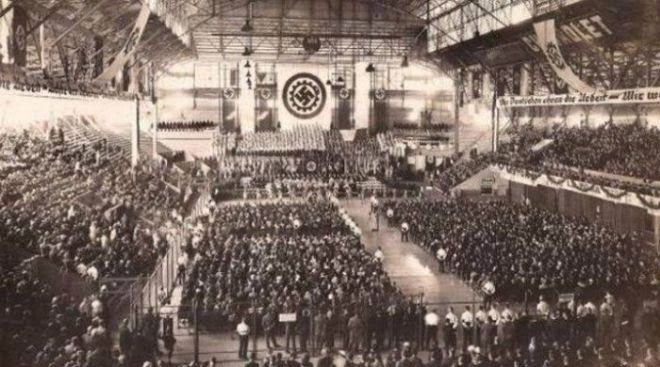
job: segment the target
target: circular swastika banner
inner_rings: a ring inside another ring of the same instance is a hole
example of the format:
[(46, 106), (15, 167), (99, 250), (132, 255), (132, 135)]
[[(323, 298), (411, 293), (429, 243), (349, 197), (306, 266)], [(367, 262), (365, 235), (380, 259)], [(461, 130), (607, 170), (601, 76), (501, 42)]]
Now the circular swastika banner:
[(325, 105), (327, 97), (325, 87), (319, 78), (312, 74), (308, 73), (298, 73), (289, 78), (285, 84), (282, 93), (283, 104), (292, 115), (302, 119), (309, 119), (314, 117), (321, 113)]

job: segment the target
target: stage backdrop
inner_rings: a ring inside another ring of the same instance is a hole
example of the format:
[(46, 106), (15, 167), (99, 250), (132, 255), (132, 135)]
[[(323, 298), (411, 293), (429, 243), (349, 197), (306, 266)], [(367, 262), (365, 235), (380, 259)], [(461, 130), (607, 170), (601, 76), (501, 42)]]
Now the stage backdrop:
[(278, 119), (282, 130), (289, 130), (298, 125), (304, 126), (311, 125), (317, 125), (324, 129), (330, 129), (332, 117), (332, 108), (334, 104), (331, 88), (326, 85), (328, 74), (327, 66), (308, 64), (276, 64), (277, 82)]

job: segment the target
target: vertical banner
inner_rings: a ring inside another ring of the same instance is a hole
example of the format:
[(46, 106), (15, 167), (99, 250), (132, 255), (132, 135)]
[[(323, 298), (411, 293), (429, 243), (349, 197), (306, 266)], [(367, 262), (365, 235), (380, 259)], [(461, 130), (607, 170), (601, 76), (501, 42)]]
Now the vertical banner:
[(339, 88), (335, 88), (335, 99), (337, 100), (336, 127), (338, 129), (351, 129), (351, 106), (353, 95), (354, 94), (351, 90), (344, 87)]
[(371, 128), (376, 132), (383, 132), (387, 130), (388, 124), (388, 92), (384, 89), (380, 88), (373, 91), (374, 107), (374, 119), (375, 125)]
[(12, 33), (12, 47), (15, 66), (25, 67), (27, 63), (27, 29), (28, 15), (26, 10), (22, 6), (16, 5), (13, 10)]
[(238, 114), (236, 108), (236, 95), (237, 93), (235, 89), (231, 87), (227, 87), (223, 89), (222, 94), (223, 101), (222, 106), (222, 112), (223, 130), (230, 132), (235, 132), (238, 125), (238, 120), (237, 122)]
[(521, 64), (518, 64), (513, 66), (512, 75), (512, 94), (515, 95), (521, 95), (522, 74), (521, 69), (522, 69)]
[(483, 75), (481, 71), (474, 71), (472, 74), (472, 96), (474, 99), (478, 99), (482, 96), (483, 84)]
[(148, 2), (144, 1), (143, 4), (134, 26), (132, 30), (119, 53), (115, 56), (113, 61), (93, 82), (108, 82), (121, 70), (135, 51), (138, 44), (141, 38), (148, 21), (150, 13)]
[(262, 131), (273, 131), (275, 128), (273, 108), (271, 106), (273, 105), (274, 95), (275, 91), (270, 87), (265, 86), (257, 88), (256, 99), (256, 109), (255, 114), (256, 120), (255, 129), (257, 132)]
[(104, 52), (103, 54), (104, 41), (102, 37), (96, 36), (94, 39), (94, 68), (93, 77), (95, 78), (101, 75), (103, 71), (103, 66)]
[(549, 19), (534, 24), (534, 28), (538, 39), (538, 43), (552, 68), (558, 77), (564, 81), (567, 85), (579, 92), (584, 93), (592, 93), (596, 92), (595, 88), (588, 85), (577, 76), (566, 62), (559, 48), (558, 41), (556, 37), (556, 28), (554, 19)]

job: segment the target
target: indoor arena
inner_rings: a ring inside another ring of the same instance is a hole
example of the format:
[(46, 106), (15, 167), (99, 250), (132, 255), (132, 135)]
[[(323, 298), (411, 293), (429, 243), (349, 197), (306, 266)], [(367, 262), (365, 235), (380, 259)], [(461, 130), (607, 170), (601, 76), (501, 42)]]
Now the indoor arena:
[(660, 0), (0, 0), (0, 367), (660, 367)]

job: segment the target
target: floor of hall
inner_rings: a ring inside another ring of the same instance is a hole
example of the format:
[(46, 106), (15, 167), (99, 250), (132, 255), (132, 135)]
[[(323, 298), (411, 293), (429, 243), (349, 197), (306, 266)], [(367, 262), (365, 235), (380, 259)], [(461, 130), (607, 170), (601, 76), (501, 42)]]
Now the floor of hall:
[[(340, 202), (347, 213), (362, 230), (363, 240), (368, 251), (373, 253), (380, 246), (384, 256), (383, 266), (388, 274), (397, 284), (407, 296), (418, 296), (423, 294), (423, 301), (436, 305), (437, 311), (442, 315), (446, 312), (447, 302), (469, 303), (473, 301), (473, 291), (452, 274), (439, 273), (437, 264), (433, 256), (411, 242), (403, 243), (397, 228), (387, 228), (384, 218), (381, 218), (379, 231), (371, 231), (369, 224), (369, 204), (358, 199)], [(247, 362), (237, 359), (238, 341), (233, 333), (208, 334), (201, 332), (199, 340), (200, 361), (207, 361), (214, 357), (224, 366), (243, 366)], [(175, 336), (177, 340), (172, 360), (173, 363), (184, 363), (192, 361), (194, 356), (194, 338), (191, 327), (178, 327), (175, 317)], [(174, 312), (180, 303), (181, 289), (176, 287), (171, 298), (171, 305), (167, 308)], [(267, 352), (264, 338), (259, 338), (257, 345), (258, 357), (261, 361)], [(342, 367), (343, 360), (338, 358), (336, 365)], [(284, 338), (280, 337), (278, 341), (280, 345), (284, 344)], [(284, 352), (283, 348), (275, 352)]]

